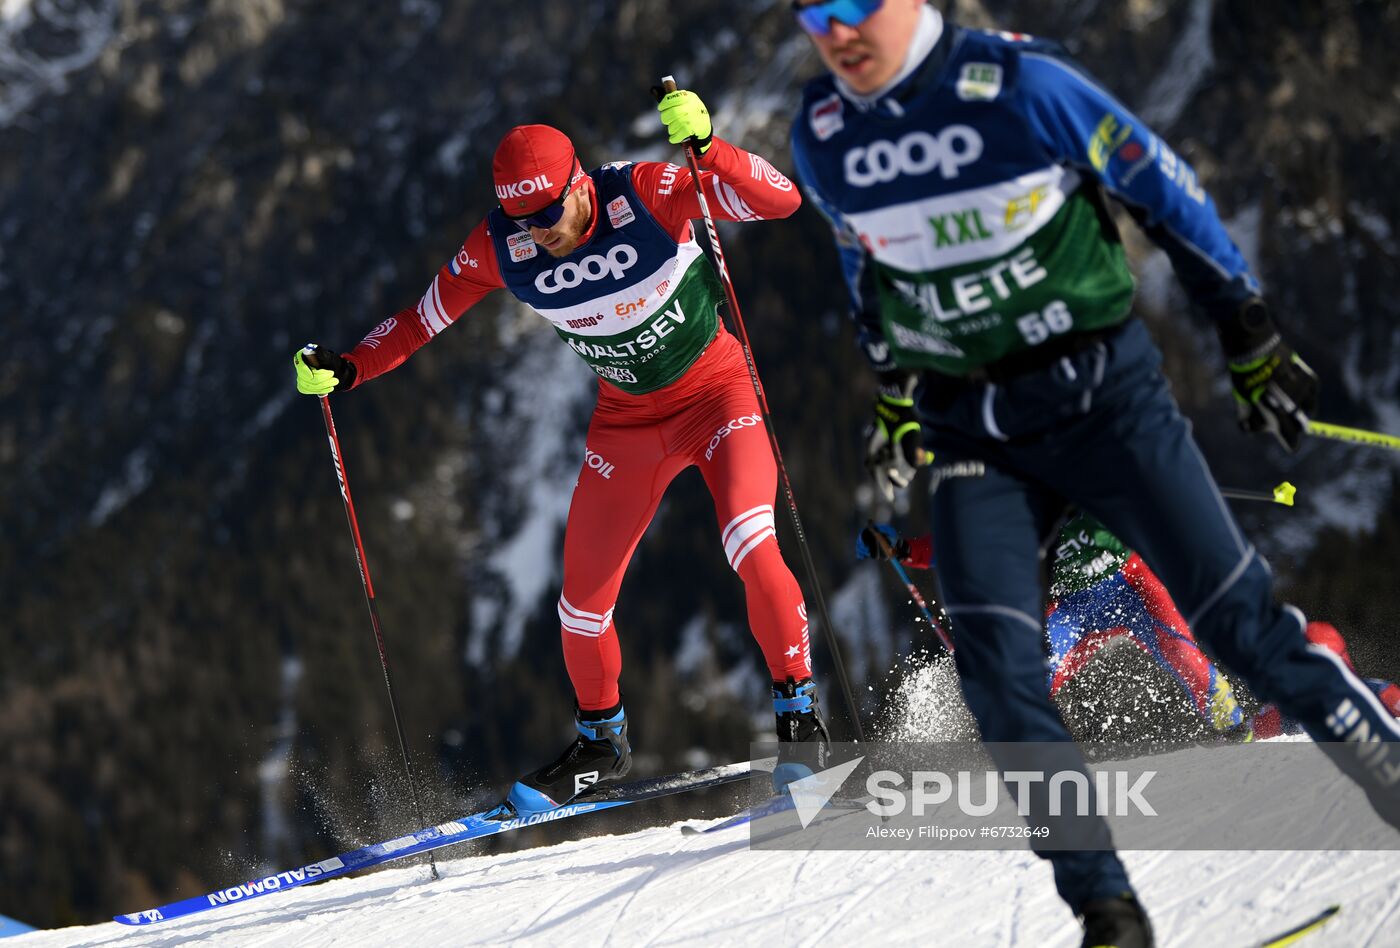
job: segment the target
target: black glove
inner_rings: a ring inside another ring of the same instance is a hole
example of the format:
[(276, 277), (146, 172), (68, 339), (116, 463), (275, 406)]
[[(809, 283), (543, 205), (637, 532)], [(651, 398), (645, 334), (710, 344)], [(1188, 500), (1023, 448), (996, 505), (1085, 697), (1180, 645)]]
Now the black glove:
[(918, 467), (926, 462), (926, 454), (922, 447), (922, 432), (912, 396), (917, 380), (915, 376), (902, 373), (882, 373), (880, 386), (874, 408), (875, 417), (866, 431), (866, 466), (885, 500), (892, 501), (896, 489), (907, 487)]
[(1220, 321), (1217, 327), (1227, 360), (1238, 408), (1241, 428), (1250, 432), (1266, 431), (1272, 433), (1290, 453), (1296, 449), (1317, 407), (1319, 383), (1316, 374), (1282, 339), (1262, 300), (1255, 298), (1248, 301), (1233, 314)]
[[(898, 535), (897, 531), (889, 524), (870, 522), (859, 532), (856, 543), (856, 559), (872, 559), (883, 561), (890, 558), (886, 550), (892, 550), (895, 559), (902, 561), (909, 558), (911, 553), (909, 540)], [(882, 545), (879, 539), (882, 535), (885, 541)]]
[(338, 391), (345, 391), (353, 386), (357, 375), (355, 365), (335, 352), (312, 343), (297, 351), (294, 357), (298, 390), (303, 394), (322, 396)]

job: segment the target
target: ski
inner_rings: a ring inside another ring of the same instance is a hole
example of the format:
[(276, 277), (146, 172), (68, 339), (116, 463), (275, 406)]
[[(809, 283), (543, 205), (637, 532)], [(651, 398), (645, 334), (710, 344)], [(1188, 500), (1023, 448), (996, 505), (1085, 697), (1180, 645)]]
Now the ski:
[(680, 828), (683, 835), (690, 836), (707, 835), (724, 831), (750, 822), (757, 819), (793, 808), (792, 796), (784, 793), (753, 807), (747, 808), (715, 825), (703, 828), (684, 823)]
[(127, 925), (142, 926), (178, 918), (358, 871), (452, 845), (585, 814), (599, 812), (675, 794), (713, 788), (748, 778), (752, 771), (750, 763), (745, 762), (619, 784), (607, 785), (581, 799), (548, 811), (499, 819), (499, 806), (392, 839), (352, 850), (319, 862), (147, 910), (114, 916), (114, 920)]
[[(709, 835), (761, 820), (768, 817), (794, 808), (794, 802), (789, 794), (783, 793), (752, 807), (747, 808), (717, 824), (707, 827), (698, 827), (691, 824), (683, 824), (680, 828), (683, 835), (692, 836)], [(869, 799), (833, 798), (826, 803), (826, 809), (851, 810), (863, 808)]]
[(1331, 905), (1306, 921), (1260, 944), (1258, 948), (1281, 948), (1294, 944), (1306, 936), (1318, 930), (1328, 921), (1339, 913), (1341, 905)]

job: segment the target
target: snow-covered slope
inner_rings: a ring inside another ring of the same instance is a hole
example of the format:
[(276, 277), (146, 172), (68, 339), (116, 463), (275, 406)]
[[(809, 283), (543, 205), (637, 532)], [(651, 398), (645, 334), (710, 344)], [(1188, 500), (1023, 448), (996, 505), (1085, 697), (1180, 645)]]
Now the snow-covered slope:
[[(15, 939), (15, 948), (67, 945), (298, 945), (304, 948), (397, 945), (597, 944), (608, 945), (739, 944), (745, 945), (894, 944), (1068, 948), (1078, 944), (1078, 929), (1052, 888), (1048, 866), (1026, 852), (752, 852), (743, 828), (705, 837), (685, 837), (673, 827), (659, 827), (502, 855), (439, 862), (442, 879), (432, 882), (425, 866), (398, 868), (299, 889), (197, 918), (134, 931), (114, 923), (36, 933)], [(1331, 903), (1342, 903), (1344, 912), (1306, 942), (1310, 946), (1389, 946), (1400, 938), (1400, 860), (1394, 852), (1146, 852), (1124, 854), (1131, 875), (1152, 914), (1161, 946), (1245, 946), (1293, 925)]]

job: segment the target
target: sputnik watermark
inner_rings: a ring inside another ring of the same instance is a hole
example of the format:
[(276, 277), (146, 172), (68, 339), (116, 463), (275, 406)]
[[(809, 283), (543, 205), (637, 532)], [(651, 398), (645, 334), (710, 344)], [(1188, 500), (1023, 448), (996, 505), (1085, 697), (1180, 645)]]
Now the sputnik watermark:
[[(936, 770), (917, 770), (908, 775), (886, 768), (869, 773), (865, 779), (866, 811), (882, 819), (910, 815), (921, 818), (950, 805), (962, 816), (981, 817), (993, 815), (1001, 805), (999, 788), (1003, 783), (1009, 787), (1019, 817), (1029, 816), (1037, 787), (1044, 786), (1047, 816), (1155, 816), (1159, 814), (1144, 794), (1158, 771), (1100, 770), (1090, 775), (1080, 770), (1034, 771), (961, 770), (950, 773)], [(810, 775), (787, 785), (802, 826), (806, 828), (840, 791), (850, 776), (867, 758), (862, 756)]]
[[(803, 745), (754, 745), (753, 760), (773, 758), (784, 776), (809, 771), (796, 780), (755, 779), (751, 803), (759, 815), (750, 822), (750, 844), (756, 848), (853, 850), (895, 848), (1103, 851), (1113, 849), (1400, 850), (1400, 832), (1374, 809), (1366, 795), (1332, 760), (1352, 760), (1350, 745), (1298, 743), (1147, 743), (1136, 745), (1049, 743), (864, 743), (831, 745), (821, 761), (801, 759)], [(790, 806), (773, 796), (774, 783), (785, 786)]]
[[(920, 817), (951, 803), (960, 814), (974, 817), (991, 816), (999, 807), (999, 785), (1004, 782), (1011, 787), (1018, 817), (1030, 816), (1034, 786), (1043, 784), (1048, 794), (1048, 815), (1053, 817), (1072, 813), (1079, 816), (1158, 816), (1157, 811), (1143, 795), (1157, 772), (1099, 771), (1090, 776), (1081, 771), (961, 771), (950, 774), (939, 771), (915, 771), (907, 782), (904, 774), (882, 769), (867, 776), (866, 790), (874, 799), (866, 805), (871, 814), (881, 817), (911, 815)], [(1073, 798), (1067, 807), (1065, 797)]]

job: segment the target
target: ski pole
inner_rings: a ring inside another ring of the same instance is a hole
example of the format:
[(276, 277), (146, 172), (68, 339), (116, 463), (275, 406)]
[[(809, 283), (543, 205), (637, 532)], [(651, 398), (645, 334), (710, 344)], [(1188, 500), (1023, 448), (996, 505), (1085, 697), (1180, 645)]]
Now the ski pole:
[(1400, 451), (1400, 437), (1367, 430), (1313, 421), (1309, 422), (1306, 430), (1309, 435)]
[[(703, 191), (703, 182), (693, 139), (688, 139), (684, 148), (717, 268), (724, 288), (733, 321), (764, 422), (772, 453), (777, 467), (792, 523), (798, 540), (805, 571), (817, 605), (820, 619), (844, 698), (849, 710), (852, 728), (856, 741), (864, 741), (859, 711), (855, 701), (839, 646), (816, 573), (790, 481), (783, 461), (774, 426), (741, 314), (736, 293), (729, 275), (713, 218)], [(661, 86), (664, 93), (676, 91), (677, 86), (673, 76), (664, 76)]]
[[(398, 739), (405, 774), (415, 815), (420, 826), (426, 826), (406, 748), (406, 741), (393, 688), (385, 644), (365, 552), (351, 496), (342, 455), (328, 397), (323, 395), (319, 398), (326, 430), (335, 466), (339, 486), (356, 552), (357, 560), (390, 704), (392, 716)], [(430, 868), (434, 882), (440, 878), (435, 862), (435, 857), (430, 856)]]
[(873, 534), (885, 557), (906, 587), (912, 598), (928, 623), (936, 632), (942, 643), (950, 654), (954, 651), (954, 645), (950, 636), (941, 623), (934, 618), (929, 607), (917, 586), (912, 581), (898, 560), (898, 556), (886, 537), (876, 528), (873, 521), (868, 521), (869, 532)]
[(1220, 488), (1221, 496), (1232, 499), (1268, 502), (1293, 507), (1297, 487), (1286, 481), (1276, 486), (1271, 492), (1230, 488)]

